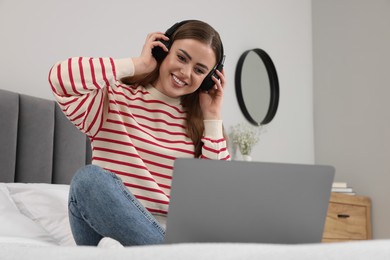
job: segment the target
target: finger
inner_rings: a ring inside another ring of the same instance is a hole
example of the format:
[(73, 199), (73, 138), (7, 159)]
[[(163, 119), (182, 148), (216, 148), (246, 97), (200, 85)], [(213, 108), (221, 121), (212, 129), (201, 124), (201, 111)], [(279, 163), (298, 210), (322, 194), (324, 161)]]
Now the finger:
[(220, 80), (222, 85), (225, 83), (225, 78), (224, 69), (222, 72), (218, 70), (216, 70), (216, 74), (218, 75), (219, 79)]
[(214, 90), (222, 90), (221, 81), (217, 78), (214, 76), (212, 76), (212, 79), (215, 84), (214, 85), (212, 88)]
[(219, 75), (221, 83), (222, 88), (224, 89), (227, 83), (226, 77), (225, 76), (225, 72), (223, 68), (222, 73), (220, 71), (220, 75)]
[(150, 38), (153, 41), (161, 41), (159, 40), (169, 41), (169, 39), (165, 34), (160, 32), (155, 32), (157, 33), (153, 33)]
[(219, 79), (217, 79), (216, 77), (212, 77), (216, 79), (213, 79), (216, 84), (216, 87), (217, 85), (216, 90), (217, 88), (218, 87), (222, 89), (224, 88), (226, 80), (225, 79), (224, 74), (217, 70), (216, 73), (218, 75)]
[(155, 41), (151, 44), (152, 46), (152, 48), (159, 46), (160, 47), (165, 51), (167, 52), (170, 50), (166, 47), (165, 43), (164, 45), (161, 41)]
[(152, 52), (148, 51), (151, 50), (156, 47), (158, 46), (162, 48), (165, 52), (167, 52), (169, 51), (165, 44), (161, 41), (169, 41), (169, 39), (164, 33), (160, 32), (158, 32), (148, 33), (147, 38), (144, 46), (144, 50), (142, 51), (146, 51), (148, 54)]
[(167, 42), (169, 41), (169, 37), (168, 37), (164, 34), (160, 33), (156, 33), (154, 36), (152, 44), (153, 47), (159, 46), (160, 47), (166, 52), (170, 51), (169, 50), (166, 45), (161, 41)]
[(152, 33), (148, 34), (146, 39), (145, 44), (151, 46), (151, 45), (155, 46), (157, 45), (154, 45), (155, 42), (160, 43), (162, 41), (169, 41), (169, 38), (164, 34), (160, 32), (154, 32), (156, 33)]

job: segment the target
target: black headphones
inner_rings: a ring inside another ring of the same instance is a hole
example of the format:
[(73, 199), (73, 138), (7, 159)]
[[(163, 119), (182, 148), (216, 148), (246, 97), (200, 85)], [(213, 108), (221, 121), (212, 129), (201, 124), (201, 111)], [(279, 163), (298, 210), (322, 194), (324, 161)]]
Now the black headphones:
[[(216, 70), (221, 71), (222, 71), (224, 64), (225, 57), (222, 42), (221, 45), (221, 58), (214, 68), (213, 68), (205, 78), (200, 86), (200, 89), (203, 90), (207, 91), (212, 88), (215, 84), (213, 80), (212, 81), (212, 76), (216, 77), (218, 80), (219, 78), (220, 77), (216, 74)], [(173, 42), (171, 38), (172, 36), (179, 27), (186, 23), (195, 20), (184, 20), (186, 21), (178, 22), (171, 27), (165, 32), (165, 36), (169, 37), (169, 41), (160, 40), (168, 49), (169, 50), (170, 49)], [(152, 49), (152, 54), (156, 60), (160, 63), (161, 63), (164, 58), (169, 54), (160, 47), (158, 46)]]

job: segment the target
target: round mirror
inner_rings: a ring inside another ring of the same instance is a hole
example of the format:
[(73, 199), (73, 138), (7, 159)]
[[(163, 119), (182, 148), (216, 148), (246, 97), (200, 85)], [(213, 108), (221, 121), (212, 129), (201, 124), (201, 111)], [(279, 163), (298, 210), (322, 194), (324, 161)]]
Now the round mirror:
[(242, 112), (248, 121), (255, 125), (263, 125), (269, 123), (274, 117), (277, 110), (279, 99), (279, 86), (277, 74), (275, 67), (270, 57), (264, 50), (256, 48), (254, 49), (245, 51), (241, 56), (236, 67), (235, 80), (237, 98)]

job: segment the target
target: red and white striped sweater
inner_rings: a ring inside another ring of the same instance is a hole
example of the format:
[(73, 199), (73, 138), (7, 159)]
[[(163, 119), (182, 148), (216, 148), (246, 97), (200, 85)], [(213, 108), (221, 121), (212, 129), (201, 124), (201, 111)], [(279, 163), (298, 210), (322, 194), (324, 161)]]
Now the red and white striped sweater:
[[(178, 157), (194, 157), (194, 144), (185, 132), (185, 120), (186, 114), (179, 100), (164, 95), (152, 86), (140, 86), (136, 87), (125, 85), (119, 81), (121, 77), (134, 75), (134, 66), (130, 58), (124, 59), (75, 57), (58, 63), (51, 68), (49, 75), (49, 81), (58, 103), (69, 120), (78, 128), (89, 136), (92, 146), (92, 163), (100, 166), (118, 175), (129, 189), (151, 213), (158, 215), (166, 215), (168, 210), (170, 190), (174, 160)], [(226, 160), (230, 158), (222, 132), (222, 120), (206, 120), (203, 140), (202, 158)]]

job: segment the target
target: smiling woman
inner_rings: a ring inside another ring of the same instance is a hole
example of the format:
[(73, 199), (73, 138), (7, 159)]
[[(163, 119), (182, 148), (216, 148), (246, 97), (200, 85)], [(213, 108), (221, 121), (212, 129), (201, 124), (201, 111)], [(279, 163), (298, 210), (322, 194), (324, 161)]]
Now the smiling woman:
[[(164, 229), (170, 198), (173, 163), (176, 158), (189, 157), (222, 160), (230, 159), (222, 126), (221, 111), (225, 82), (225, 77), (222, 70), (223, 52), (222, 43), (218, 33), (209, 25), (201, 21), (190, 20), (176, 24), (164, 34), (157, 32), (149, 34), (139, 57), (123, 59), (76, 57), (57, 63), (50, 71), (49, 79), (55, 98), (69, 120), (90, 138), (92, 145), (92, 166), (83, 167), (74, 176), (71, 184), (69, 200), (70, 222), (76, 243), (82, 245), (97, 245), (102, 238), (107, 236), (119, 241), (124, 245), (157, 244), (163, 240), (165, 234)], [(200, 89), (205, 82), (212, 87), (206, 92)], [(110, 225), (105, 221), (110, 218)], [(130, 225), (123, 225), (124, 221)]]

